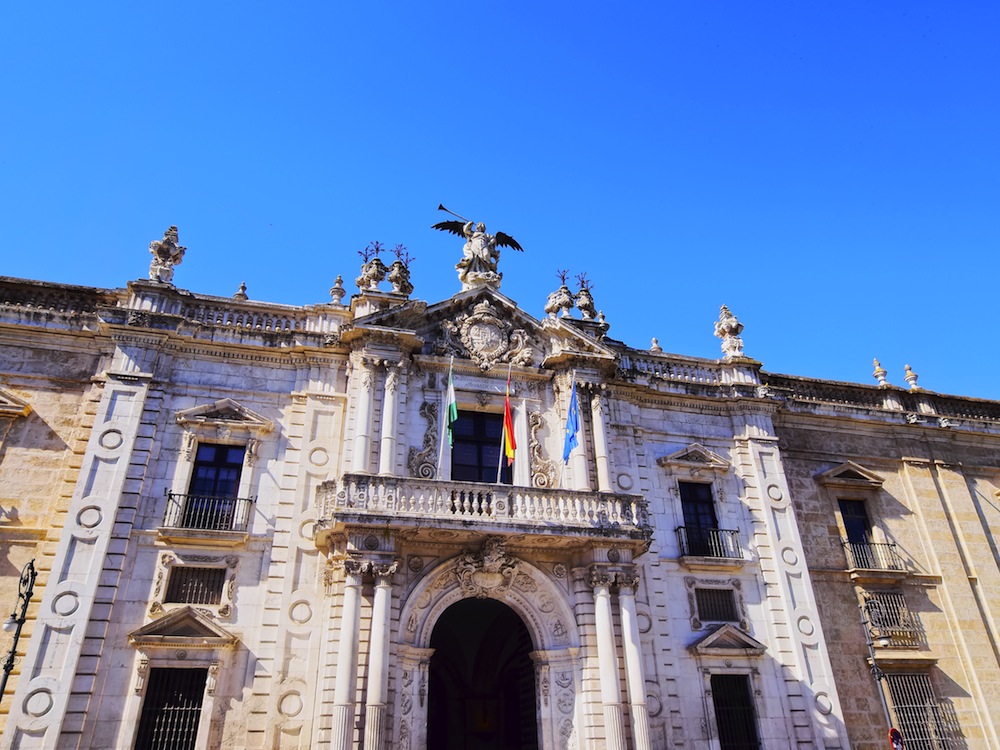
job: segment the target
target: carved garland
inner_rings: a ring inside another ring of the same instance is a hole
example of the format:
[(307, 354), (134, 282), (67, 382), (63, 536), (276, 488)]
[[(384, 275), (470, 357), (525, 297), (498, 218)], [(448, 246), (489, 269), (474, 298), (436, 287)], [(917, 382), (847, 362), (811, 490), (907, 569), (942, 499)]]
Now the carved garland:
[(544, 418), (537, 412), (533, 412), (528, 415), (530, 433), (529, 448), (532, 485), (539, 488), (554, 488), (557, 481), (558, 473), (555, 462), (543, 456), (542, 444), (538, 438), (538, 433), (545, 425)]

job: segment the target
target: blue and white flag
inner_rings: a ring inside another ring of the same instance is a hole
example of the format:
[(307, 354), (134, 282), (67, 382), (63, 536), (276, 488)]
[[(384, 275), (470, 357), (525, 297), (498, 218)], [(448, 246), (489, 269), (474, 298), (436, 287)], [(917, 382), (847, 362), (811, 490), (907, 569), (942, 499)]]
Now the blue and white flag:
[(570, 396), (570, 400), (565, 428), (565, 432), (563, 458), (564, 463), (568, 463), (569, 458), (572, 450), (578, 446), (577, 434), (580, 429), (580, 423), (579, 412), (575, 380), (574, 380)]

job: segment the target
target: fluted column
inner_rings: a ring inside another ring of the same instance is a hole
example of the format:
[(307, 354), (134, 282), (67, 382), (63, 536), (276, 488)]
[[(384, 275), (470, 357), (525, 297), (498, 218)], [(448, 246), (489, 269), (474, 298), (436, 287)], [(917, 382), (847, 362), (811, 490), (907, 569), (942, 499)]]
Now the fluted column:
[(625, 663), (626, 680), (631, 716), (634, 750), (649, 750), (650, 746), (648, 715), (641, 658), (640, 636), (636, 614), (635, 597), (634, 593), (640, 578), (632, 573), (618, 573), (617, 578), (619, 590), (619, 606)]
[(381, 437), (378, 474), (382, 476), (390, 476), (395, 474), (395, 457), (398, 417), (397, 413), (399, 381), (403, 363), (390, 363), (387, 368), (384, 392), (382, 415)]
[(619, 678), (618, 661), (614, 638), (610, 589), (614, 576), (598, 569), (592, 569), (590, 583), (594, 590), (595, 618), (600, 685), (604, 720), (605, 738), (607, 750), (625, 750), (625, 746)]
[(376, 582), (373, 605), (371, 631), (368, 662), (369, 666), (364, 749), (369, 750), (383, 750), (384, 744), (386, 705), (386, 698), (388, 690), (388, 657), (392, 586), (391, 580), (399, 565), (395, 563), (373, 566)]
[(357, 473), (368, 473), (369, 467), (370, 438), (373, 382), (374, 375), (370, 361), (362, 357), (359, 362), (359, 383), (357, 408), (355, 422), (355, 434), (353, 446), (352, 470)]
[(354, 560), (346, 560), (344, 564), (345, 576), (341, 626), (334, 692), (333, 723), (331, 742), (331, 750), (351, 750), (355, 709), (355, 700), (357, 677), (360, 591), (363, 573), (369, 564)]

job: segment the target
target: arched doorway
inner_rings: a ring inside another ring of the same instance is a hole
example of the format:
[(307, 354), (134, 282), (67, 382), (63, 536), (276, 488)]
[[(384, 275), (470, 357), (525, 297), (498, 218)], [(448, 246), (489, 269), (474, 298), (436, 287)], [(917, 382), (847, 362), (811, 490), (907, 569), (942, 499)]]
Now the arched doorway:
[(491, 599), (464, 599), (448, 607), (435, 624), (430, 643), (434, 651), (430, 661), (427, 747), (436, 750), (538, 750), (538, 737), (534, 669), (530, 654), (532, 647), (530, 634), (519, 616), (505, 604)]

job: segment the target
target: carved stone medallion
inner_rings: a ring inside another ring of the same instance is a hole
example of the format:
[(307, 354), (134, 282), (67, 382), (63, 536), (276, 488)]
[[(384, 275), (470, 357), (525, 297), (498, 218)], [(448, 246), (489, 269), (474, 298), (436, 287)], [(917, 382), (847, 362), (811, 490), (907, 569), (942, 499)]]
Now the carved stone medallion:
[(514, 581), (520, 561), (506, 551), (504, 540), (498, 537), (492, 537), (485, 540), (479, 553), (467, 550), (460, 556), (456, 568), (456, 574), (463, 590), (468, 594), (478, 598), (497, 597), (510, 588)]
[(462, 342), (474, 361), (485, 371), (501, 360), (509, 347), (509, 334), (510, 324), (500, 318), (488, 301), (477, 303), (472, 313), (462, 322), (460, 332)]

